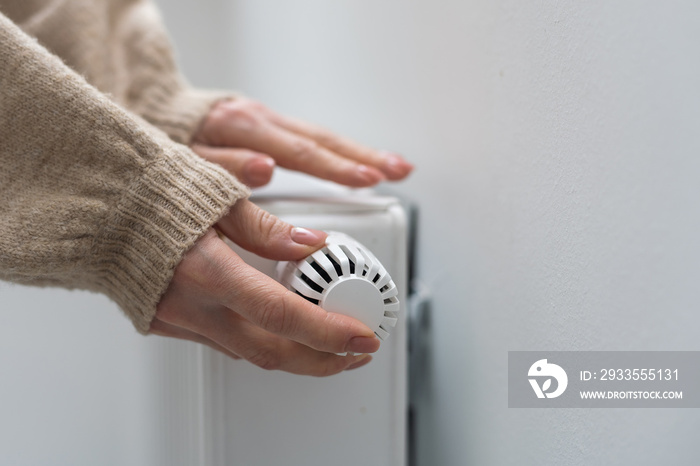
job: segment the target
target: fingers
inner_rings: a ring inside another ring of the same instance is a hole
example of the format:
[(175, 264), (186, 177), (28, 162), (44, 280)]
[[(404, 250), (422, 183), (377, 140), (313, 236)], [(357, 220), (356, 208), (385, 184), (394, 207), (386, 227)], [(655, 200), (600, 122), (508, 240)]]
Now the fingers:
[[(156, 318), (151, 323), (150, 333), (162, 336), (181, 339), (203, 344), (234, 359), (245, 359), (262, 368), (270, 370), (276, 369), (303, 375), (328, 376), (344, 370), (351, 370), (364, 366), (372, 360), (371, 356), (365, 354), (352, 357), (341, 357), (327, 353), (318, 352), (302, 345), (270, 334), (237, 317), (226, 309), (229, 319), (216, 318), (216, 326), (209, 325), (217, 331), (213, 336), (223, 344), (220, 344), (191, 330), (171, 324)], [(221, 326), (221, 321), (230, 321)]]
[(158, 305), (156, 317), (152, 324), (151, 332), (203, 343), (232, 357), (240, 356), (265, 369), (278, 369), (301, 374), (328, 375), (361, 365), (361, 357), (340, 357), (334, 354), (350, 351), (356, 353), (374, 353), (379, 347), (379, 341), (365, 324), (346, 316), (328, 312), (285, 289), (282, 285), (246, 264), (210, 229), (187, 253), (176, 269), (173, 279)]
[(294, 227), (263, 210), (248, 200), (239, 200), (231, 209), (228, 214), (219, 221), (218, 226), (228, 238), (245, 249), (266, 258), (278, 260), (296, 260), (308, 256), (324, 245), (327, 235), (323, 232), (315, 230)]
[(284, 337), (323, 352), (338, 353), (349, 351), (357, 353), (370, 353), (378, 350), (379, 344), (372, 330), (359, 321), (343, 315), (328, 312), (291, 292), (269, 277), (248, 265), (221, 240), (211, 230), (187, 253), (177, 268), (169, 288), (161, 300), (156, 317), (164, 322), (189, 329), (221, 344), (223, 337), (213, 338), (217, 333), (227, 326), (231, 318), (223, 314), (218, 322), (211, 317), (221, 314), (216, 310), (225, 309), (244, 318), (249, 322), (273, 334)]
[(244, 149), (236, 149), (221, 147), (216, 147), (199, 144), (196, 144), (191, 147), (196, 153), (208, 161), (219, 165), (234, 175), (244, 183), (251, 187), (259, 187), (267, 184), (271, 180), (275, 164), (275, 160), (264, 154)]
[[(363, 353), (375, 352), (379, 344), (371, 330), (359, 321), (338, 314), (330, 313), (287, 290), (278, 283), (237, 259), (226, 263), (229, 269), (223, 275), (223, 280), (230, 280), (230, 284), (225, 283), (222, 289), (229, 290), (221, 296), (220, 304), (232, 309), (261, 328), (319, 350), (336, 353), (348, 351)], [(247, 200), (241, 200), (234, 205), (231, 210), (218, 224), (226, 236), (245, 249), (267, 258), (281, 260), (297, 260), (307, 256), (324, 245), (326, 234), (319, 231), (296, 228), (271, 215)], [(216, 252), (221, 258), (232, 252), (221, 241), (219, 246), (227, 251)]]
[(387, 178), (392, 179), (401, 179), (411, 171), (412, 166), (396, 155), (367, 149), (319, 128), (277, 115), (259, 103), (248, 99), (219, 102), (210, 112), (195, 139), (209, 145), (227, 147), (244, 147), (267, 154), (275, 159), (278, 165), (353, 187), (363, 187), (372, 186)]
[(269, 120), (292, 133), (303, 136), (340, 155), (357, 162), (380, 170), (387, 179), (394, 181), (404, 179), (410, 174), (414, 167), (399, 155), (388, 151), (379, 151), (369, 148), (337, 135), (327, 129), (308, 123), (281, 115), (267, 109), (266, 113)]
[(213, 321), (207, 326), (213, 330), (212, 339), (222, 347), (229, 348), (236, 354), (259, 367), (268, 370), (281, 370), (292, 373), (304, 375), (325, 376), (336, 374), (351, 367), (357, 367), (367, 360), (369, 355), (361, 355), (346, 357), (342, 357), (331, 353), (318, 351), (299, 343), (272, 333), (246, 320), (226, 309), (222, 309), (218, 315), (210, 313), (208, 317)]
[[(222, 306), (231, 310), (256, 326), (272, 334), (292, 340), (319, 351), (333, 353), (340, 353), (349, 351), (357, 353), (372, 353), (378, 349), (379, 343), (372, 330), (359, 321), (340, 314), (330, 313), (288, 290), (269, 277), (246, 264), (231, 251), (224, 243), (220, 241), (221, 251), (216, 253), (222, 256), (228, 253), (234, 255), (223, 263), (219, 275), (211, 280), (217, 286), (212, 291), (212, 296)], [(223, 322), (218, 322), (216, 326), (217, 332), (226, 327)], [(206, 319), (208, 313), (200, 313), (199, 318)], [(211, 337), (215, 342), (221, 340)], [(194, 321), (190, 321), (195, 325), (199, 325)]]
[(380, 170), (336, 154), (312, 139), (294, 133), (268, 122), (264, 122), (257, 132), (246, 135), (247, 139), (246, 145), (259, 151), (269, 154), (274, 157), (278, 165), (292, 170), (301, 171), (317, 177), (354, 187), (365, 187), (372, 186), (384, 180), (385, 176)]

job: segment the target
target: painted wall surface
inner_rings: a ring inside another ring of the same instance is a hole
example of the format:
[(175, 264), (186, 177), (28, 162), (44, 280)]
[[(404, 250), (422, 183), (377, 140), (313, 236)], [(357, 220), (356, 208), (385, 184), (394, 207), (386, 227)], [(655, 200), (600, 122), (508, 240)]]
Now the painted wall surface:
[[(434, 291), (433, 350), (419, 440), (421, 464), (458, 465), (522, 464), (535, 465), (699, 463), (700, 414), (693, 410), (516, 410), (507, 408), (506, 367), (508, 350), (700, 350), (700, 244), (700, 55), (700, 5), (690, 1), (652, 2), (469, 1), (323, 0), (271, 1), (238, 0), (223, 3), (225, 55), (209, 58), (213, 67), (225, 63), (226, 82), (277, 109), (324, 124), (366, 143), (402, 152), (419, 167), (413, 177), (395, 188), (421, 206), (421, 275)], [(183, 50), (198, 40), (196, 31), (173, 31)], [(170, 21), (178, 20), (176, 2), (161, 2)], [(188, 56), (181, 54), (185, 68), (192, 71)]]
[[(411, 179), (393, 189), (417, 202), (421, 213), (420, 262), (422, 279), (434, 292), (434, 315), (429, 333), (433, 344), (421, 406), (417, 448), (421, 465), (560, 465), (699, 464), (698, 410), (516, 410), (507, 408), (507, 350), (700, 350), (700, 244), (700, 55), (700, 5), (690, 1), (563, 2), (559, 1), (271, 0), (160, 1), (179, 48), (182, 65), (195, 85), (238, 88), (282, 111), (316, 121), (371, 145), (402, 152), (419, 167)], [(188, 428), (192, 423), (165, 418), (156, 399), (163, 388), (146, 383), (157, 366), (150, 355), (156, 340), (138, 337), (113, 304), (96, 295), (0, 285), (0, 410), (0, 464), (172, 464), (180, 445), (172, 445), (171, 458), (159, 457), (157, 446), (169, 433), (159, 425)], [(194, 412), (169, 414), (187, 420), (198, 415)]]

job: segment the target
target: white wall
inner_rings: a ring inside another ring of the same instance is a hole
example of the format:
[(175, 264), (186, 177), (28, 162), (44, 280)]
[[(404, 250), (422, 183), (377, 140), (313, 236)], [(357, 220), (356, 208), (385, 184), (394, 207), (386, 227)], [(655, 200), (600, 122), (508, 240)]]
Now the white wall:
[[(400, 151), (419, 166), (413, 178), (395, 188), (418, 202), (422, 213), (421, 261), (423, 278), (435, 291), (432, 362), (419, 439), (421, 465), (698, 464), (700, 458), (695, 439), (700, 426), (697, 410), (508, 410), (506, 387), (507, 351), (544, 349), (697, 350), (700, 247), (700, 159), (700, 62), (696, 49), (700, 39), (700, 7), (692, 2), (577, 2), (338, 0), (161, 1), (167, 22), (176, 36), (183, 65), (196, 85), (239, 88), (281, 110), (320, 122), (367, 143)], [(2, 364), (0, 454), (3, 463), (140, 464), (173, 463), (156, 455), (152, 446), (161, 442), (157, 388), (148, 384), (156, 365), (145, 355), (155, 341), (137, 336), (113, 304), (95, 295), (0, 285), (0, 360)]]
[(227, 48), (225, 42), (226, 31), (230, 24), (222, 13), (225, 8), (226, 0), (151, 0), (157, 4), (172, 36), (177, 42), (176, 54), (179, 61), (186, 70), (187, 79), (201, 87), (226, 89), (230, 82), (230, 56), (226, 55)]
[[(282, 0), (222, 2), (226, 54), (208, 59), (213, 67), (226, 63), (226, 82), (280, 110), (322, 123), (369, 144), (402, 152), (419, 167), (413, 177), (396, 188), (419, 203), (422, 215), (421, 260), (423, 278), (434, 288), (435, 306), (429, 416), (423, 418), (419, 451), (426, 464), (452, 465), (529, 464), (698, 464), (700, 454), (694, 442), (700, 427), (700, 415), (694, 410), (508, 410), (506, 372), (507, 350), (699, 350), (700, 239), (700, 57), (700, 6), (695, 2), (604, 2), (516, 1)], [(174, 32), (184, 51), (198, 38), (198, 32), (180, 29)], [(162, 2), (169, 21), (177, 21), (176, 4), (194, 2)], [(203, 57), (182, 56), (186, 69)]]
[[(240, 88), (281, 110), (315, 120), (374, 145), (402, 151), (419, 166), (413, 178), (396, 189), (420, 203), (422, 217), (421, 272), (435, 293), (432, 364), (418, 439), (422, 465), (505, 464), (697, 464), (700, 456), (694, 444), (700, 421), (695, 410), (508, 410), (506, 392), (507, 350), (559, 349), (697, 350), (700, 211), (700, 160), (700, 62), (695, 49), (700, 40), (699, 9), (690, 2), (602, 2), (571, 6), (560, 2), (417, 2), (389, 0), (284, 1), (210, 0), (198, 2), (161, 2), (189, 77), (198, 85)], [(177, 347), (138, 337), (113, 304), (96, 295), (0, 285), (0, 416), (0, 463), (172, 464), (185, 446), (168, 444), (170, 457), (158, 456), (170, 428), (187, 437), (192, 410), (164, 415), (151, 374), (161, 369), (158, 347), (171, 354)]]

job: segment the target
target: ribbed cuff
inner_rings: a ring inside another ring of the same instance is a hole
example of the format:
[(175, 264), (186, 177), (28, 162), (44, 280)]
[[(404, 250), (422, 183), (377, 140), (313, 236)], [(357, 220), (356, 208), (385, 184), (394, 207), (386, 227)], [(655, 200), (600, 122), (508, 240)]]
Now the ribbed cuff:
[(157, 305), (171, 280), (175, 269), (187, 250), (214, 224), (224, 215), (235, 201), (250, 195), (248, 188), (222, 169), (201, 159), (182, 146), (171, 144), (165, 148), (169, 153), (146, 167), (142, 177), (132, 184), (106, 223), (100, 239), (105, 249), (100, 256), (100, 263), (96, 265), (99, 287), (119, 305), (132, 320), (139, 333), (147, 333)]
[(228, 92), (211, 91), (188, 88), (178, 88), (173, 86), (173, 89), (163, 89), (162, 93), (158, 95), (150, 94), (147, 105), (142, 106), (141, 116), (152, 124), (168, 134), (170, 138), (179, 143), (189, 145), (204, 119), (215, 102), (226, 99), (235, 98), (235, 94)]

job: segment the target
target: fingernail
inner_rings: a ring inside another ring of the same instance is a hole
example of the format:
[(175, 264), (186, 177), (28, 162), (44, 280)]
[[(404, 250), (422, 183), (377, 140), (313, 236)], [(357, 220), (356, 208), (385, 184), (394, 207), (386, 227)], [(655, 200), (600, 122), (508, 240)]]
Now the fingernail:
[(387, 173), (390, 179), (402, 178), (412, 171), (414, 167), (402, 157), (395, 153), (387, 151), (382, 151), (385, 159), (383, 166), (384, 172)]
[(364, 355), (361, 357), (355, 362), (346, 368), (345, 370), (351, 370), (356, 369), (363, 366), (367, 364), (372, 361), (372, 356), (368, 355)]
[(248, 184), (252, 187), (258, 187), (266, 184), (270, 181), (275, 164), (274, 160), (269, 157), (264, 157), (257, 157), (247, 163), (244, 169), (244, 175)]
[(378, 339), (374, 337), (355, 337), (351, 339), (347, 348), (349, 352), (350, 351), (363, 354), (376, 352), (379, 349), (380, 343)]
[(380, 171), (369, 167), (365, 165), (359, 165), (357, 168), (357, 173), (363, 182), (374, 185), (387, 178)]
[(327, 234), (321, 231), (309, 229), (298, 227), (294, 227), (291, 231), (291, 237), (293, 241), (299, 244), (311, 246), (315, 246), (325, 241)]

